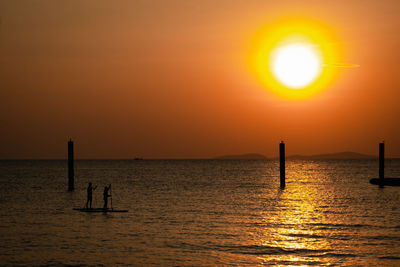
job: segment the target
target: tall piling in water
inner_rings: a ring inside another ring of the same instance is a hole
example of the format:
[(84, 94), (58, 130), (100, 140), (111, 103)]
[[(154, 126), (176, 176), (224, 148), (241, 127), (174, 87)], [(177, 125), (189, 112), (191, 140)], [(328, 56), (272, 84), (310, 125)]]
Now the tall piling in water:
[(279, 143), (280, 159), (280, 187), (283, 188), (285, 187), (285, 145), (283, 141), (281, 141), (280, 145)]
[(379, 179), (380, 185), (383, 185), (384, 183), (384, 163), (385, 159), (384, 152), (384, 142), (380, 142), (382, 143), (379, 143)]
[(72, 140), (70, 139), (68, 142), (68, 191), (73, 191), (74, 189), (74, 144)]
[(380, 188), (383, 188), (385, 186), (400, 186), (400, 178), (385, 178), (384, 175), (385, 155), (384, 149), (385, 145), (384, 142), (380, 142), (382, 143), (379, 143), (379, 178), (374, 178), (370, 180), (370, 183), (375, 185), (379, 185)]

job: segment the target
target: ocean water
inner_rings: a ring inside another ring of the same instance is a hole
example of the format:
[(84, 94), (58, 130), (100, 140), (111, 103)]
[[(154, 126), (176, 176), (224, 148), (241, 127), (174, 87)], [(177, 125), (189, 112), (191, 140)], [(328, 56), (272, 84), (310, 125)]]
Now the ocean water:
[[(156, 266), (275, 265), (400, 266), (400, 187), (389, 187), (381, 188), (369, 184), (369, 179), (378, 176), (378, 162), (374, 160), (355, 160), (317, 161), (307, 160), (287, 161), (286, 189), (279, 189), (279, 165), (277, 161), (256, 160), (163, 160), (121, 161), (117, 160), (91, 161), (77, 160), (76, 165), (76, 187), (74, 192), (67, 192), (67, 161), (0, 161), (0, 265), (98, 265), (113, 266), (117, 265)], [(102, 207), (102, 190), (105, 185), (112, 183), (112, 204), (114, 208), (129, 209), (129, 213), (84, 213), (71, 209), (86, 204), (86, 188), (89, 181), (98, 186), (94, 193), (94, 207)], [(391, 177), (400, 177), (400, 160), (387, 160), (386, 176)]]

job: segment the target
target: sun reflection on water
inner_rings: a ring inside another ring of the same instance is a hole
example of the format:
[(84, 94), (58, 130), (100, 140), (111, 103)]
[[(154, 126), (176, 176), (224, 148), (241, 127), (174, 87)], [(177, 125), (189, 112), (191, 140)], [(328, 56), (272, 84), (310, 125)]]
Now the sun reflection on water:
[(287, 170), (287, 186), (285, 190), (278, 190), (274, 211), (261, 212), (263, 222), (267, 226), (259, 237), (260, 242), (263, 246), (280, 248), (282, 251), (281, 255), (263, 255), (257, 258), (264, 262), (273, 262), (289, 264), (292, 263), (301, 264), (322, 263), (318, 261), (318, 256), (323, 255), (332, 249), (331, 245), (328, 239), (324, 238), (321, 231), (311, 226), (324, 221), (324, 215), (321, 211), (320, 206), (323, 201), (321, 198), (321, 188), (315, 185), (315, 175), (322, 176), (326, 175), (317, 163), (309, 162), (308, 163), (294, 166)]

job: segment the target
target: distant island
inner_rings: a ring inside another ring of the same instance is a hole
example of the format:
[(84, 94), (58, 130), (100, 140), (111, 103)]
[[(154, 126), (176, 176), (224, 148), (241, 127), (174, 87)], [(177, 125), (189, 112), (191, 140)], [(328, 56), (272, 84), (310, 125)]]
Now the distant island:
[[(325, 159), (375, 159), (378, 157), (371, 155), (363, 154), (355, 152), (341, 152), (337, 153), (332, 153), (312, 155), (290, 155), (285, 158), (290, 159), (310, 159), (312, 160)], [(267, 157), (261, 154), (255, 153), (246, 153), (248, 154), (226, 155), (215, 157), (213, 159), (231, 160), (248, 159), (268, 159)], [(276, 159), (279, 157), (276, 157), (272, 159)]]
[(305, 156), (306, 155), (295, 155), (287, 156), (287, 159), (375, 159), (378, 157), (371, 155), (363, 154), (355, 152), (338, 152), (340, 153), (335, 153), (321, 154)]

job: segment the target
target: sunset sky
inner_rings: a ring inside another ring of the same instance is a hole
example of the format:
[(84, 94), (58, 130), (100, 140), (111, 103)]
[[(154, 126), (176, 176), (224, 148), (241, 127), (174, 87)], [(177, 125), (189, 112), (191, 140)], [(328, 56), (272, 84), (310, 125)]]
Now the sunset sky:
[[(278, 142), (285, 140), (288, 154), (311, 154), (350, 151), (377, 155), (378, 143), (384, 139), (387, 144), (387, 156), (400, 157), (400, 18), (400, 0), (271, 1), (263, 0), (209, 0), (65, 1), (44, 0), (40, 1), (0, 0), (0, 50), (1, 142), (0, 159), (41, 159), (66, 158), (68, 138), (75, 140), (76, 158), (207, 158), (225, 154), (260, 153), (270, 157), (278, 155)], [(337, 75), (320, 93), (301, 100), (288, 99), (278, 95), (257, 79), (248, 63), (249, 54), (252, 49), (254, 37), (262, 28), (293, 16), (318, 21), (335, 33), (337, 44), (341, 49), (341, 56), (337, 64)]]

